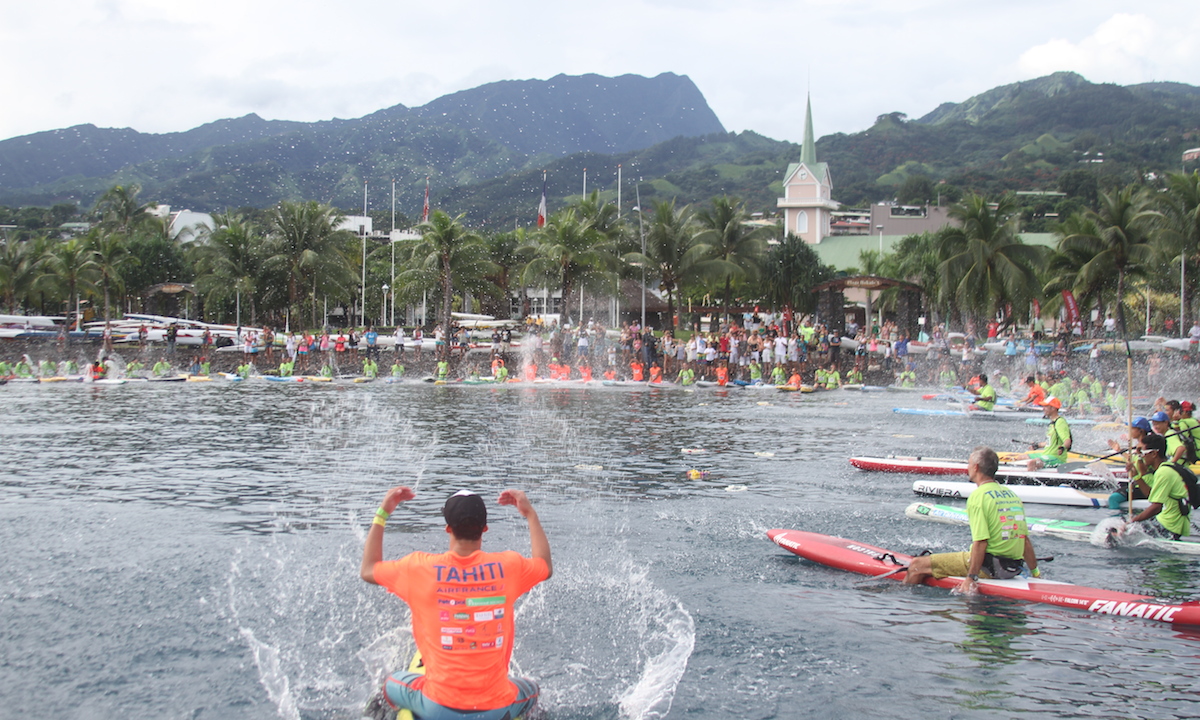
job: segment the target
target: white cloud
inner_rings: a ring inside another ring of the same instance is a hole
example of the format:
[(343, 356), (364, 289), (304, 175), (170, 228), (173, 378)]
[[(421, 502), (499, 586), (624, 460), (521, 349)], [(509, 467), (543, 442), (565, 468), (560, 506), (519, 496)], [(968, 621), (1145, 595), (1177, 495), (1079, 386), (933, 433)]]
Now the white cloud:
[(418, 106), (442, 95), (500, 79), (548, 78), (557, 74), (652, 75), (668, 71), (692, 77), (726, 127), (796, 141), (802, 136), (804, 96), (811, 88), (817, 134), (863, 130), (881, 113), (903, 111), (916, 118), (945, 101), (960, 101), (992, 87), (1069, 68), (1095, 81), (1132, 82), (1159, 79), (1200, 84), (1200, 58), (1190, 39), (1200, 34), (1193, 8), (1152, 3), (1132, 14), (1120, 0), (1009, 0), (1003, 3), (963, 3), (946, 0), (741, 0), (616, 0), (590, 5), (524, 0), (420, 0), (164, 0), (41, 0), (35, 3), (8, 3), (0, 14), (0, 139), (84, 122), (156, 132), (184, 130), (212, 120), (255, 112), (268, 119), (312, 120), (359, 116), (396, 104)]
[(1132, 84), (1154, 80), (1180, 80), (1196, 82), (1195, 77), (1186, 80), (1180, 76), (1181, 67), (1200, 67), (1200, 56), (1195, 39), (1200, 27), (1194, 11), (1178, 15), (1169, 15), (1156, 19), (1143, 14), (1117, 13), (1098, 25), (1093, 33), (1076, 42), (1062, 38), (1056, 38), (1028, 50), (1021, 55), (1017, 66), (1031, 77), (1038, 76), (1061, 70), (1075, 71), (1095, 82), (1114, 82), (1120, 84)]

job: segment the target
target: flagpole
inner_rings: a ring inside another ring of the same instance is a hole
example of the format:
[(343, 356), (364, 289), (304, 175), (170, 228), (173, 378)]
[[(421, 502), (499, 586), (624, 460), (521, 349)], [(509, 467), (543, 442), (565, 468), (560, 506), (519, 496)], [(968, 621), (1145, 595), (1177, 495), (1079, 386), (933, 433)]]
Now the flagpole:
[(586, 198), (587, 194), (587, 170), (586, 166), (583, 170), (583, 197)]
[(390, 300), (390, 313), (391, 325), (395, 325), (395, 250), (394, 246), (395, 242), (395, 207), (396, 203), (395, 194), (395, 181), (393, 178), (392, 183), (392, 206), (391, 231), (389, 235), (389, 239), (391, 247), (391, 282), (392, 294)]
[(621, 217), (621, 172), (622, 168), (621, 164), (618, 164), (618, 175), (617, 184), (618, 196), (617, 200), (618, 210), (618, 217)]
[[(361, 297), (360, 312), (359, 321), (365, 320), (365, 287), (366, 265), (366, 242), (367, 236), (365, 224), (362, 227), (362, 274)], [(364, 219), (367, 215), (367, 189), (368, 183), (364, 179), (363, 210)]]
[(428, 222), (429, 216), (429, 176), (426, 176), (426, 186), (424, 196), (424, 201), (422, 213), (422, 223)]
[(638, 182), (635, 186), (639, 225), (639, 232), (641, 240), (641, 252), (643, 256), (643, 261), (639, 263), (641, 266), (641, 326), (644, 333), (646, 322), (646, 292), (645, 265), (644, 258), (646, 250), (644, 229), (643, 224), (643, 212), (640, 201), (640, 177)]

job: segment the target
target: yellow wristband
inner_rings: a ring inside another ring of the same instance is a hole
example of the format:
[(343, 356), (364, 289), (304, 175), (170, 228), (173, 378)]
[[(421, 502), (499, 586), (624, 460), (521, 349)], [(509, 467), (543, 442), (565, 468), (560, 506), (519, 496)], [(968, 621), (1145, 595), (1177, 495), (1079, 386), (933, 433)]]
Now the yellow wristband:
[(386, 518), (377, 516), (373, 521), (373, 525), (377, 525), (382, 527), (386, 526)]
[(1036, 578), (1040, 578), (1041, 574), (1040, 572), (1040, 568), (1035, 568), (1032, 572), (1032, 576)]

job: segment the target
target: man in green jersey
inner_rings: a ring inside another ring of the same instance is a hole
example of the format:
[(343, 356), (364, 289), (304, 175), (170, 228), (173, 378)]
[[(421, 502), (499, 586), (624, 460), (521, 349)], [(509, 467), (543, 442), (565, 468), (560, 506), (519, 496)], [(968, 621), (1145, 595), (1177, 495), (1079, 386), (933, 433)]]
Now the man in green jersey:
[(685, 386), (693, 385), (695, 381), (695, 372), (692, 368), (690, 363), (685, 363), (683, 367), (679, 372), (677, 380), (680, 385)]
[(974, 388), (969, 389), (976, 397), (973, 408), (989, 412), (994, 409), (996, 401), (996, 391), (989, 383), (987, 374), (979, 374), (980, 387), (978, 389)]
[(1154, 473), (1148, 480), (1150, 485), (1149, 501), (1150, 506), (1132, 518), (1132, 522), (1141, 522), (1153, 518), (1156, 522), (1143, 525), (1148, 534), (1173, 540), (1190, 535), (1190, 506), (1188, 502), (1188, 490), (1180, 474), (1165, 461), (1167, 446), (1166, 440), (1158, 435), (1149, 435), (1142, 439), (1142, 456), (1147, 468)]
[(778, 386), (784, 385), (786, 382), (786, 373), (782, 364), (777, 362), (771, 373), (771, 384)]
[(830, 363), (824, 375), (824, 387), (828, 390), (832, 390), (840, 388), (842, 384), (840, 374), (833, 363)]
[(1043, 408), (1045, 418), (1050, 421), (1047, 430), (1047, 439), (1045, 443), (1035, 443), (1031, 446), (1031, 450), (1036, 451), (1041, 448), (1041, 452), (1030, 452), (1027, 469), (1033, 471), (1046, 467), (1055, 467), (1065, 462), (1072, 443), (1071, 433), (1067, 420), (1058, 414), (1061, 407), (1061, 401), (1056, 396), (1049, 396), (1041, 404)]
[(749, 376), (751, 384), (762, 384), (762, 372), (761, 365), (756, 361), (752, 360), (749, 365)]
[(967, 594), (974, 592), (980, 576), (998, 579), (1014, 578), (1026, 566), (1034, 577), (1041, 577), (1033, 547), (1027, 535), (1027, 526), (1022, 502), (1012, 490), (995, 482), (999, 461), (996, 453), (988, 447), (975, 447), (969, 457), (967, 467), (969, 478), (977, 487), (968, 497), (967, 509), (973, 543), (969, 552), (941, 553), (913, 558), (905, 575), (905, 584), (920, 584), (930, 577), (939, 578), (964, 576), (965, 580), (958, 586), (958, 591)]

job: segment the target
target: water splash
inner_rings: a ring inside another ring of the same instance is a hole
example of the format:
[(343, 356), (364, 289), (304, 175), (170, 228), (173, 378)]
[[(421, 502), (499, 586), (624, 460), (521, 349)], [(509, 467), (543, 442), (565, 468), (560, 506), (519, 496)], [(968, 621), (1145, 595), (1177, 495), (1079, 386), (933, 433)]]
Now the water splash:
[[(523, 650), (532, 640), (538, 646), (525, 661), (530, 671), (541, 683), (545, 705), (555, 713), (608, 714), (614, 705), (624, 719), (641, 720), (666, 716), (695, 645), (695, 624), (682, 603), (650, 582), (648, 569), (617, 552), (557, 567), (553, 580), (535, 589), (516, 610), (519, 631), (516, 657), (527, 657)], [(605, 701), (612, 704), (606, 708), (596, 708)]]

